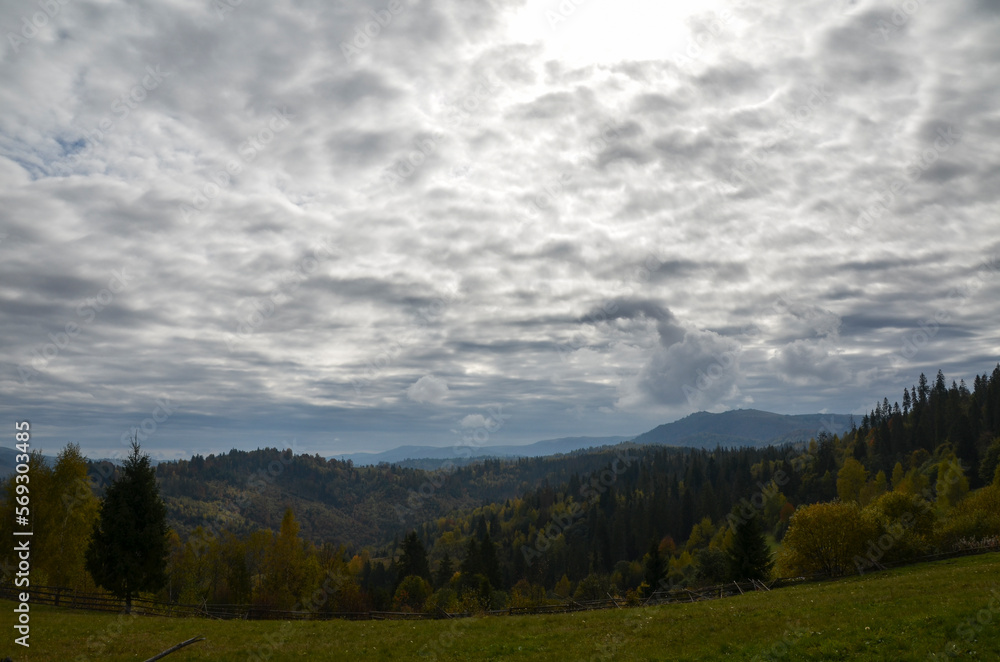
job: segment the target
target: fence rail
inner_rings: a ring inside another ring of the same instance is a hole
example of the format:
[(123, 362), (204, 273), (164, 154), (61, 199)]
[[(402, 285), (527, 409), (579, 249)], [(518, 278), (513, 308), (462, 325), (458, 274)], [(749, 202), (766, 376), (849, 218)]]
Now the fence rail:
[[(265, 606), (224, 604), (182, 604), (137, 597), (132, 599), (132, 610), (139, 615), (178, 617), (203, 617), (225, 620), (239, 619), (246, 620), (423, 620), (471, 617), (469, 612), (451, 613), (440, 611), (436, 613), (369, 611), (364, 612), (279, 610)], [(777, 579), (768, 584), (761, 582), (734, 582), (708, 587), (684, 588), (654, 591), (642, 604), (647, 606), (719, 599), (756, 591), (765, 591), (781, 587), (832, 579), (826, 575), (807, 576)], [(112, 612), (123, 612), (124, 601), (106, 593), (87, 593), (64, 587), (34, 586), (29, 589), (31, 603), (76, 609)], [(492, 615), (523, 615), (573, 612), (626, 607), (626, 601), (610, 597), (606, 599), (585, 601), (566, 600), (562, 603), (512, 607), (486, 612)], [(885, 568), (994, 552), (999, 551), (996, 545), (985, 546), (926, 556), (906, 563), (892, 564), (879, 564), (879, 568)], [(17, 601), (22, 590), (6, 585), (0, 587), (0, 599)]]

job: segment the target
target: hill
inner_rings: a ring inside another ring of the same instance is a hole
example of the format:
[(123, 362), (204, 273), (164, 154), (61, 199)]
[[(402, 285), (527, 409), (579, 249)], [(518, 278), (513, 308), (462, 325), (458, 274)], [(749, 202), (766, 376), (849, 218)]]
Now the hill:
[[(20, 452), (13, 448), (4, 446), (0, 448), (0, 478), (8, 476), (16, 471), (17, 462), (16, 461), (16, 455)], [(43, 455), (43, 458), (49, 466), (54, 466), (56, 460), (55, 456)]]
[[(349, 462), (270, 449), (250, 451), (233, 450), (228, 453), (158, 464), (156, 470), (161, 492), (168, 507), (170, 525), (185, 538), (195, 527), (244, 533), (260, 528), (278, 529), (285, 509), (291, 507), (301, 523), (303, 535), (310, 540), (358, 547), (385, 544), (407, 528), (455, 511), (467, 511), (489, 503), (503, 503), (541, 485), (561, 484), (607, 463), (615, 454), (612, 446), (567, 455), (533, 458), (486, 459), (468, 465), (433, 471), (398, 465), (356, 466)], [(101, 471), (92, 462), (91, 474), (97, 476), (110, 474), (106, 465)]]
[(709, 449), (717, 447), (732, 448), (747, 446), (759, 447), (807, 441), (825, 431), (829, 434), (842, 434), (851, 428), (852, 416), (836, 414), (784, 415), (764, 411), (750, 409), (746, 410), (733, 410), (720, 413), (698, 412), (674, 422), (661, 425), (632, 439), (635, 444), (657, 444)]
[(624, 436), (610, 437), (571, 437), (547, 440), (524, 445), (508, 445), (486, 446), (475, 449), (475, 458), (464, 459), (457, 453), (454, 446), (439, 447), (425, 446), (403, 446), (387, 451), (375, 453), (363, 452), (333, 456), (329, 459), (348, 460), (359, 466), (376, 465), (384, 462), (408, 465), (407, 460), (429, 460), (452, 461), (458, 463), (466, 463), (470, 460), (500, 457), (538, 457), (569, 453), (580, 450), (617, 444), (629, 438)]

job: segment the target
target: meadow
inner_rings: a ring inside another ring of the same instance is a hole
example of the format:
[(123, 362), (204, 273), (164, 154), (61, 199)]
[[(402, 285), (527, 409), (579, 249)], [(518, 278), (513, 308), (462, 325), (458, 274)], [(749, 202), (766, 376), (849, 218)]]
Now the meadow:
[(205, 619), (128, 616), (39, 606), (32, 609), (31, 649), (14, 646), (11, 633), (0, 649), (14, 660), (142, 660), (198, 634), (206, 639), (169, 655), (168, 661), (325, 660), (630, 660), (912, 660), (949, 659), (996, 660), (1000, 652), (1000, 553), (913, 565), (888, 571), (704, 602), (550, 615), (485, 617), (427, 621), (222, 621)]

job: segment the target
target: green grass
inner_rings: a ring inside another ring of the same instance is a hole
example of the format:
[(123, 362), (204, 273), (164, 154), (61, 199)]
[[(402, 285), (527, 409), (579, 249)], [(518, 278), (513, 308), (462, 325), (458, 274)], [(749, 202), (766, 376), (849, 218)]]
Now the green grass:
[[(168, 662), (195, 660), (567, 660), (748, 660), (757, 659), (808, 660), (928, 660), (931, 653), (958, 653), (959, 659), (1000, 660), (1000, 554), (987, 554), (907, 567), (887, 572), (701, 603), (544, 616), (492, 617), (446, 621), (345, 622), (213, 621), (200, 619), (132, 618), (39, 606), (32, 609), (31, 650), (13, 645), (13, 629), (7, 627), (0, 651), (15, 660), (110, 660), (141, 660), (197, 634), (207, 639), (166, 658)], [(9, 623), (13, 604), (6, 602)]]

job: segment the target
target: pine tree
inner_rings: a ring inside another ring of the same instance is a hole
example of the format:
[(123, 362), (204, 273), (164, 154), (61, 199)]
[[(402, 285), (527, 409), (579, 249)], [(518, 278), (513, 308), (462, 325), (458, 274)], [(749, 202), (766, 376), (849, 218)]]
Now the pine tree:
[(488, 533), (481, 544), (479, 555), (483, 573), (495, 589), (501, 589), (503, 584), (501, 571), (494, 544)]
[(398, 563), (397, 582), (401, 583), (407, 576), (417, 576), (429, 581), (431, 575), (425, 547), (415, 531), (411, 531), (403, 540), (403, 550)]
[(774, 565), (768, 544), (761, 526), (760, 519), (756, 514), (739, 522), (735, 529), (729, 552), (731, 576), (735, 580), (764, 580), (768, 578)]
[(650, 595), (658, 589), (661, 580), (664, 576), (667, 569), (667, 562), (660, 553), (659, 548), (659, 543), (655, 540), (651, 541), (649, 551), (644, 559), (644, 581), (648, 586), (647, 595)]
[(125, 601), (125, 612), (131, 613), (132, 598), (141, 591), (157, 591), (167, 583), (166, 566), (169, 544), (165, 505), (160, 497), (153, 468), (147, 455), (141, 453), (139, 444), (133, 439), (130, 453), (121, 469), (120, 475), (108, 488), (101, 502), (98, 516), (86, 554), (86, 567), (96, 583)]
[(455, 572), (452, 560), (446, 552), (439, 563), (435, 579), (435, 588), (442, 588), (447, 586), (452, 578)]
[(464, 558), (460, 565), (460, 572), (470, 574), (477, 574), (481, 573), (481, 564), (478, 546), (474, 538), (471, 538), (466, 545), (466, 553)]

